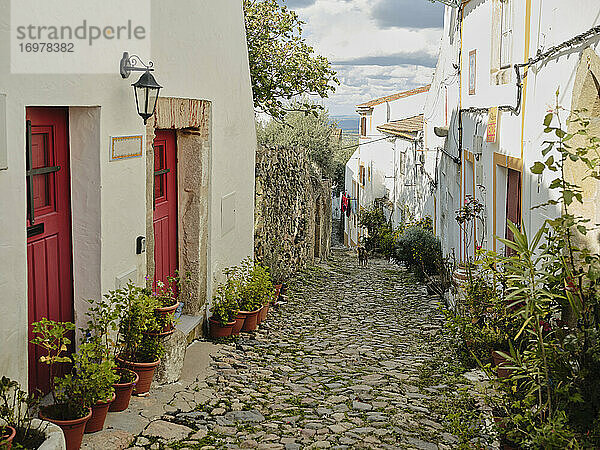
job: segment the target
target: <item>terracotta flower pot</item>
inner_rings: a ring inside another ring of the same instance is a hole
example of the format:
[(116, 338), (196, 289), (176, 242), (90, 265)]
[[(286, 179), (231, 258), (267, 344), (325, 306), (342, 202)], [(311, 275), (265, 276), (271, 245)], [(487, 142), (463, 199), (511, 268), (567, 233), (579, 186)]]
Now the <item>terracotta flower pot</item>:
[(496, 351), (492, 351), (492, 358), (494, 365), (497, 369), (497, 376), (500, 378), (506, 378), (510, 377), (512, 373), (511, 369), (504, 368), (504, 366), (510, 365), (506, 358)]
[(232, 328), (231, 335), (235, 336), (240, 334), (241, 330), (243, 327), (246, 318), (246, 314), (243, 312), (239, 312), (237, 313), (235, 323)]
[(91, 408), (88, 408), (88, 414), (82, 418), (71, 420), (56, 420), (44, 415), (43, 410), (39, 412), (39, 417), (43, 420), (47, 421), (59, 426), (63, 431), (66, 444), (66, 450), (78, 450), (81, 445), (85, 427), (92, 414)]
[(143, 332), (144, 335), (156, 337), (164, 337), (172, 334), (175, 332), (175, 328), (171, 328), (171, 329), (165, 331), (163, 328), (163, 331), (157, 333), (155, 332)]
[(146, 363), (139, 363), (130, 361), (126, 361), (118, 357), (117, 357), (120, 367), (134, 371), (138, 375), (139, 379), (134, 388), (134, 393), (138, 395), (147, 393), (150, 389), (154, 373), (157, 367), (160, 363), (160, 359), (154, 362)]
[(255, 331), (257, 327), (258, 319), (258, 315), (261, 309), (258, 309), (254, 311), (242, 311), (246, 316), (243, 326), (241, 331), (246, 332)]
[(237, 323), (234, 321), (223, 325), (218, 321), (211, 317), (209, 320), (210, 334), (213, 339), (228, 337), (231, 335), (233, 326)]
[(268, 311), (269, 309), (269, 304), (265, 304), (260, 311), (259, 315), (260, 319), (260, 323), (261, 323), (266, 320)]
[(115, 399), (109, 406), (109, 412), (117, 412), (124, 411), (128, 407), (133, 390), (136, 384), (139, 380), (139, 376), (134, 372), (128, 369), (120, 369), (122, 370), (126, 370), (134, 374), (134, 380), (130, 382), (124, 383), (116, 383), (112, 385), (115, 391)]
[[(154, 309), (156, 316), (160, 319), (166, 319), (167, 316), (172, 314), (176, 311), (179, 306), (180, 302), (177, 302), (173, 305)], [(174, 329), (174, 324), (170, 320), (164, 327), (162, 331), (165, 332), (172, 332)], [(166, 333), (169, 334), (171, 333)]]
[(114, 391), (110, 399), (105, 401), (100, 401), (93, 405), (92, 406), (92, 416), (86, 424), (85, 428), (84, 433), (92, 433), (103, 430), (105, 420), (111, 403), (115, 400), (116, 396)]
[(0, 438), (0, 449), (7, 450), (11, 450), (12, 446), (12, 442), (16, 434), (16, 430), (12, 427), (8, 426), (0, 426), (0, 430), (2, 430), (4, 434)]

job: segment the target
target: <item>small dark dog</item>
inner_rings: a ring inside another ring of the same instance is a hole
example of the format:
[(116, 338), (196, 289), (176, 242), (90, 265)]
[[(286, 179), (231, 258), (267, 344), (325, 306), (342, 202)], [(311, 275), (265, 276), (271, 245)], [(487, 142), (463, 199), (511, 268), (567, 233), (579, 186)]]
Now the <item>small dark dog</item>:
[(360, 266), (368, 267), (368, 253), (365, 247), (361, 245), (361, 246), (357, 247), (358, 262)]

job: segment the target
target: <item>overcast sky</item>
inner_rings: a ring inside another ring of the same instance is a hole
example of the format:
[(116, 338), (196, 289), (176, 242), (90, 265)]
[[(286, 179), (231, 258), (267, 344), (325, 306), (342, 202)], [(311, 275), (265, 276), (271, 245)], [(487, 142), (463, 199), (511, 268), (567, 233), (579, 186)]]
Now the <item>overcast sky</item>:
[(435, 67), (443, 23), (443, 5), (425, 0), (279, 0), (291, 9), (295, 10), (304, 22), (304, 34), (309, 44), (313, 46), (316, 52), (328, 58), (338, 73), (341, 84), (330, 98), (323, 101), (333, 115), (351, 115), (355, 113), (355, 105), (372, 99), (424, 85), (430, 82)]

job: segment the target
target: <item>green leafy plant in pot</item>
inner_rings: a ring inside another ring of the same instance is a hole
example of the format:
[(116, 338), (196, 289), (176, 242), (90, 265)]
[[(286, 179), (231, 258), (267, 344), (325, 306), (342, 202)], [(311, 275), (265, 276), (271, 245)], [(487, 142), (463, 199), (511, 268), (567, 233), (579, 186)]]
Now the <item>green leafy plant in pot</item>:
[(16, 431), (13, 427), (6, 425), (0, 425), (0, 449), (7, 450), (12, 450), (12, 441), (16, 435)]
[(97, 347), (92, 343), (85, 343), (80, 345), (77, 353), (73, 355), (74, 367), (77, 375), (81, 378), (84, 391), (85, 391), (92, 409), (92, 416), (85, 426), (85, 433), (92, 433), (102, 430), (110, 404), (115, 400), (115, 394), (113, 384), (117, 382), (119, 378), (115, 370), (116, 366), (115, 362), (112, 358), (108, 359), (103, 358), (98, 354)]
[(177, 271), (176, 277), (167, 277), (167, 282), (160, 281), (156, 281), (155, 286), (151, 295), (157, 299), (158, 305), (155, 309), (155, 313), (157, 317), (161, 335), (168, 335), (174, 332), (176, 323), (175, 314), (181, 304), (178, 299), (179, 295), (182, 291), (184, 285), (189, 281), (190, 275), (188, 272), (183, 279)]
[(239, 285), (239, 303), (240, 311), (246, 313), (246, 318), (241, 331), (254, 331), (257, 327), (260, 312), (264, 305), (272, 300), (274, 292), (274, 288), (270, 279), (268, 270), (259, 264), (255, 264), (251, 259), (247, 258), (242, 263), (236, 275)]
[(163, 346), (159, 338), (161, 326), (155, 312), (155, 308), (159, 306), (158, 300), (147, 290), (129, 283), (125, 288), (112, 292), (111, 300), (119, 304), (120, 312), (120, 318), (117, 336), (117, 361), (121, 367), (132, 370), (138, 375), (139, 379), (135, 387), (135, 394), (143, 394), (149, 391), (154, 373), (164, 352)]
[(81, 373), (72, 373), (60, 378), (55, 377), (57, 364), (72, 363), (71, 359), (67, 354), (68, 346), (72, 343), (68, 336), (75, 328), (74, 324), (69, 322), (56, 322), (43, 317), (40, 321), (32, 324), (34, 337), (31, 341), (47, 353), (39, 360), (49, 366), (49, 380), (53, 403), (40, 409), (40, 418), (58, 425), (63, 431), (67, 445), (67, 450), (76, 450), (80, 448), (85, 426), (91, 415), (91, 400)]
[(13, 437), (8, 436), (6, 439), (0, 438), (0, 448), (4, 445), (8, 446), (7, 440), (11, 439), (15, 447), (20, 448), (37, 448), (43, 443), (46, 438), (45, 433), (46, 425), (42, 422), (35, 420), (30, 412), (39, 405), (39, 399), (32, 393), (27, 393), (21, 389), (17, 382), (3, 376), (0, 380), (0, 421), (3, 426), (9, 427), (14, 429), (15, 433)]
[[(213, 304), (211, 308), (212, 315), (209, 319), (210, 333), (212, 338), (223, 338), (231, 335), (234, 327), (236, 325), (239, 308), (237, 299), (238, 295), (236, 284), (233, 279), (229, 278), (226, 281), (218, 286), (213, 297)], [(240, 332), (238, 329), (236, 334)], [(242, 325), (244, 319), (242, 318)]]
[(257, 295), (263, 298), (262, 303), (263, 305), (259, 314), (259, 323), (262, 323), (266, 319), (270, 306), (275, 298), (275, 290), (270, 273), (268, 268), (259, 264), (255, 264), (253, 268), (252, 277), (256, 286)]
[[(135, 373), (127, 369), (117, 368), (115, 361), (116, 342), (115, 337), (118, 330), (118, 321), (121, 313), (120, 302), (110, 301), (114, 293), (109, 293), (99, 300), (88, 300), (90, 304), (87, 313), (88, 320), (87, 328), (81, 330), (84, 337), (84, 346), (80, 347), (80, 351), (84, 349), (90, 360), (97, 364), (100, 372), (95, 378), (98, 385), (93, 388), (100, 393), (94, 397), (92, 408), (92, 417), (86, 426), (86, 433), (101, 430), (108, 411), (121, 411), (127, 408), (137, 377)], [(106, 369), (110, 368), (110, 372)]]

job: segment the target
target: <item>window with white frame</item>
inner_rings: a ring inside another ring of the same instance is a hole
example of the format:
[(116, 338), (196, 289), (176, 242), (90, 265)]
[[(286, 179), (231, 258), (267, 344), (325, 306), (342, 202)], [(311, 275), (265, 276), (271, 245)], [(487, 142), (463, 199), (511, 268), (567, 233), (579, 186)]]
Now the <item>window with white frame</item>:
[(501, 69), (507, 68), (511, 66), (512, 54), (513, 20), (513, 0), (500, 0), (501, 10), (501, 25), (500, 65)]

